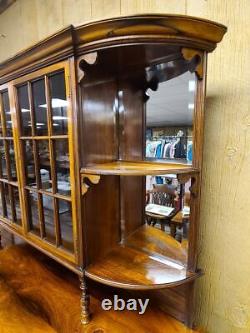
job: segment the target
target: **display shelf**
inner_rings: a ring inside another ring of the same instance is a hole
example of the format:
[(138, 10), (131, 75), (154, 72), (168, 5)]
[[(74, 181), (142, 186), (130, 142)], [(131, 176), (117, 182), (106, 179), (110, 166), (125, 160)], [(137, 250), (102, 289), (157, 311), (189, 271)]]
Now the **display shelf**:
[(122, 243), (113, 248), (106, 256), (95, 263), (88, 266), (85, 272), (87, 277), (107, 285), (127, 289), (136, 289), (140, 290), (153, 289), (159, 289), (173, 287), (190, 281), (200, 276), (201, 272), (191, 272), (186, 269), (187, 255), (187, 249), (183, 247), (175, 239), (159, 230), (150, 226), (144, 225), (137, 230)]
[(107, 163), (90, 165), (81, 169), (81, 174), (104, 175), (110, 175), (133, 176), (158, 175), (168, 174), (169, 173), (173, 174), (174, 173), (178, 174), (185, 173), (191, 173), (189, 174), (197, 173), (199, 170), (192, 167), (193, 166), (183, 164), (173, 163), (150, 162), (144, 161), (115, 161)]

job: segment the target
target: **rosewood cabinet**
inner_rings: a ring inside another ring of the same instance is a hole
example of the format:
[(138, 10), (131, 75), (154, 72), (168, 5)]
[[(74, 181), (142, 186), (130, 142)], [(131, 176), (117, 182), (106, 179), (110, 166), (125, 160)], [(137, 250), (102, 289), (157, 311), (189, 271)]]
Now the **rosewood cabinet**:
[(192, 17), (169, 15), (139, 15), (95, 22), (76, 27), (70, 26), (0, 64), (0, 226), (17, 235), (79, 275), (82, 292), (82, 324), (89, 323), (89, 298), (86, 285), (90, 279), (113, 288), (128, 289), (148, 295), (167, 312), (191, 326), (194, 282), (202, 273), (197, 267), (197, 236), (198, 232), (202, 157), (207, 54), (213, 51), (226, 32), (226, 27), (217, 23)]

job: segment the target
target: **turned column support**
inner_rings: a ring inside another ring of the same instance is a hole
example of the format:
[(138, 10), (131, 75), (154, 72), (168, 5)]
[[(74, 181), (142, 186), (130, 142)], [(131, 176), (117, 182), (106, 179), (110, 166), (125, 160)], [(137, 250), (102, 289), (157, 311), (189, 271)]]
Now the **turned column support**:
[(82, 292), (81, 297), (80, 304), (81, 302), (81, 323), (82, 325), (86, 325), (89, 323), (90, 319), (90, 312), (89, 307), (90, 303), (90, 299), (89, 295), (87, 291), (87, 287), (85, 274), (83, 269), (81, 269), (81, 275), (79, 276), (80, 284), (80, 288)]

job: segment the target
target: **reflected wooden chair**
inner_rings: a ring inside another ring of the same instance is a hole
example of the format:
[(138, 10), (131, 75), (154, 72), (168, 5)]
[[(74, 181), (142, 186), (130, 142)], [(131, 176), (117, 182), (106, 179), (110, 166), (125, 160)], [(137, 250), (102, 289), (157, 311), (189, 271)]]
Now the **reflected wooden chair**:
[[(166, 184), (157, 184), (153, 185), (153, 189), (149, 191), (147, 191), (147, 204), (151, 203), (155, 204), (174, 208), (174, 211), (168, 216), (163, 216), (163, 215), (146, 212), (146, 220), (148, 224), (154, 226), (158, 223), (160, 224), (161, 228), (162, 231), (166, 231), (165, 230), (166, 225), (169, 225), (171, 230), (170, 220), (177, 214), (176, 204), (178, 201), (178, 194), (175, 188)], [(172, 231), (171, 234), (172, 236)]]

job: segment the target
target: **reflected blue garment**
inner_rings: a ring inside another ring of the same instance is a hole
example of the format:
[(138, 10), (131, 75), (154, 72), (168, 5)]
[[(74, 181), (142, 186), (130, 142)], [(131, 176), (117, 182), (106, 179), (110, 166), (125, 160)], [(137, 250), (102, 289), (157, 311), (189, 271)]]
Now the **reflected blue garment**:
[(193, 146), (191, 142), (188, 146), (187, 151), (187, 160), (190, 162), (192, 162), (192, 148)]
[(157, 158), (161, 158), (162, 156), (161, 157), (162, 149), (162, 144), (161, 143), (157, 146), (155, 156)]
[(157, 184), (163, 184), (163, 177), (157, 176), (155, 177), (156, 183)]

